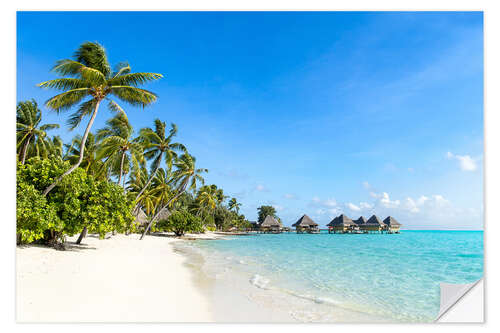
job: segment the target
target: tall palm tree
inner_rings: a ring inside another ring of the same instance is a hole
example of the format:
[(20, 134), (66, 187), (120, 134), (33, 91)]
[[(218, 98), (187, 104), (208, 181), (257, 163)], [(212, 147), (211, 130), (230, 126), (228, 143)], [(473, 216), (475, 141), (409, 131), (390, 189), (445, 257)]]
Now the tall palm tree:
[(17, 150), (22, 164), (24, 164), (27, 156), (28, 149), (31, 145), (34, 151), (39, 151), (44, 148), (49, 144), (46, 139), (47, 136), (46, 131), (60, 127), (58, 124), (48, 124), (40, 125), (42, 119), (41, 112), (34, 98), (32, 101), (19, 102), (16, 109), (16, 118)]
[(165, 161), (168, 169), (171, 169), (173, 161), (177, 156), (177, 152), (187, 152), (185, 146), (179, 143), (175, 143), (171, 142), (173, 138), (177, 133), (178, 130), (176, 124), (171, 124), (171, 128), (167, 137), (165, 132), (166, 128), (166, 124), (158, 119), (154, 119), (155, 129), (147, 128), (141, 129), (140, 134), (141, 137), (145, 146), (145, 150), (144, 155), (148, 160), (152, 160), (151, 171), (150, 177), (142, 190), (138, 193), (137, 198), (141, 195), (144, 190), (149, 186), (158, 169), (160, 166), (163, 156), (165, 156)]
[(144, 159), (142, 145), (138, 140), (132, 138), (133, 130), (125, 114), (119, 114), (107, 121), (107, 126), (97, 132), (97, 139), (102, 141), (99, 150), (98, 157), (106, 159), (105, 165), (113, 170), (118, 170), (118, 184), (121, 183), (124, 172), (129, 170), (131, 164), (134, 169), (138, 170), (140, 164), (144, 164)]
[(137, 86), (162, 78), (162, 74), (152, 73), (131, 73), (131, 67), (126, 63), (120, 63), (114, 72), (112, 71), (104, 48), (99, 43), (84, 42), (74, 54), (74, 59), (66, 59), (58, 61), (52, 70), (59, 75), (67, 77), (41, 82), (38, 87), (55, 89), (64, 91), (45, 102), (47, 107), (58, 112), (66, 110), (78, 104), (81, 105), (70, 118), (68, 122), (72, 129), (76, 128), (85, 116), (91, 115), (81, 141), (80, 152), (80, 157), (73, 166), (59, 177), (48, 187), (42, 193), (46, 195), (60, 182), (62, 178), (74, 171), (83, 160), (86, 140), (97, 114), (101, 102), (107, 101), (110, 110), (124, 113), (123, 109), (109, 96), (113, 96), (131, 105), (144, 107), (154, 102), (158, 97), (153, 93)]
[(228, 206), (230, 210), (235, 210), (238, 215), (239, 213), (239, 208), (240, 208), (242, 204), (237, 202), (237, 199), (233, 197), (233, 199), (232, 197), (228, 203)]
[(141, 236), (141, 241), (144, 236), (149, 230), (151, 226), (166, 207), (167, 207), (183, 193), (187, 190), (192, 190), (196, 189), (198, 183), (204, 184), (204, 180), (201, 174), (209, 171), (203, 168), (196, 168), (195, 161), (196, 163), (196, 158), (186, 153), (180, 156), (174, 163), (175, 171), (172, 171), (171, 182), (176, 188), (176, 194), (170, 198), (164, 206), (156, 212), (155, 216), (151, 220)]

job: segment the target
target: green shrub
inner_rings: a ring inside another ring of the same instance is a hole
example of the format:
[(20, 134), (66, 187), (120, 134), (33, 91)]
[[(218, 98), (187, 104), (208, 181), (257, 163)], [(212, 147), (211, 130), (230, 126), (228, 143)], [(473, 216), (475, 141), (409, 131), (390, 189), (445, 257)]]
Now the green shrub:
[(181, 236), (188, 232), (203, 232), (203, 224), (200, 218), (190, 213), (187, 210), (183, 209), (175, 211), (165, 220), (159, 221), (157, 225), (157, 229), (167, 231), (174, 232), (176, 236)]
[[(31, 228), (25, 229), (24, 234), (28, 235), (27, 230), (31, 230), (39, 236), (41, 228), (49, 232), (44, 234), (53, 235), (56, 231), (62, 235), (71, 236), (82, 231), (85, 226), (90, 233), (98, 233), (101, 238), (108, 232), (115, 231), (122, 232), (126, 231), (133, 232), (134, 228), (133, 224), (134, 218), (132, 214), (133, 201), (127, 198), (123, 190), (119, 185), (105, 181), (97, 180), (86, 174), (84, 169), (78, 168), (64, 178), (49, 194), (46, 198), (41, 195), (42, 191), (57, 177), (69, 168), (70, 164), (59, 159), (46, 159), (32, 158), (24, 165), (18, 164), (17, 176), (18, 190), (18, 205), (22, 203), (17, 213), (18, 227), (27, 225)], [(34, 217), (28, 218), (29, 214), (25, 210), (30, 208), (23, 203), (37, 199), (41, 211), (45, 211), (45, 214), (55, 214), (61, 221), (60, 225), (53, 221), (49, 223), (42, 223)], [(31, 186), (32, 190), (30, 192), (26, 186)]]
[(54, 205), (47, 204), (46, 198), (31, 185), (22, 182), (18, 182), (17, 187), (17, 195), (16, 215), (17, 217), (16, 232), (18, 236), (18, 243), (30, 243), (44, 238), (47, 231), (51, 230), (59, 234), (63, 229), (64, 225), (57, 215)]

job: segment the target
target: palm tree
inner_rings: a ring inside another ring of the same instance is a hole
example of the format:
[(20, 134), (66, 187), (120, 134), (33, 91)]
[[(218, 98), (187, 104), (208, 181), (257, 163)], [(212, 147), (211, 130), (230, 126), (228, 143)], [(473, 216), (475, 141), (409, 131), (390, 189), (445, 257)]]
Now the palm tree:
[(197, 201), (201, 209), (200, 210), (214, 211), (215, 209), (218, 205), (218, 201), (217, 196), (215, 192), (211, 190), (213, 188), (209, 187), (204, 187), (205, 189), (199, 191), (197, 197)]
[(185, 146), (179, 143), (171, 143), (172, 139), (177, 133), (177, 127), (175, 124), (171, 124), (171, 128), (167, 137), (165, 132), (166, 124), (158, 119), (155, 119), (155, 129), (147, 128), (141, 129), (140, 134), (141, 137), (145, 146), (145, 150), (144, 155), (148, 160), (152, 160), (151, 171), (150, 177), (142, 190), (138, 193), (137, 198), (142, 194), (145, 189), (149, 186), (161, 163), (163, 155), (165, 155), (165, 161), (168, 169), (171, 169), (173, 160), (177, 157), (177, 152), (181, 151), (187, 153)]
[(98, 157), (106, 159), (105, 165), (110, 166), (112, 170), (119, 170), (118, 172), (119, 178), (117, 183), (120, 184), (125, 170), (128, 171), (131, 163), (135, 170), (138, 170), (140, 164), (144, 164), (144, 159), (142, 145), (137, 139), (132, 139), (133, 130), (125, 114), (119, 114), (107, 121), (107, 126), (97, 132), (97, 139), (102, 141), (99, 150)]
[(30, 146), (35, 148), (32, 150), (40, 152), (40, 150), (46, 148), (47, 143), (46, 136), (46, 131), (60, 127), (58, 124), (50, 124), (40, 125), (42, 119), (41, 112), (35, 100), (19, 102), (17, 106), (16, 113), (17, 148), (19, 156), (21, 159), (21, 163), (24, 164), (26, 159), (27, 153)]
[(65, 146), (67, 150), (63, 158), (73, 164), (77, 163), (80, 160), (79, 166), (85, 170), (88, 174), (98, 178), (103, 178), (107, 177), (107, 174), (104, 163), (101, 159), (98, 153), (100, 149), (100, 145), (95, 135), (89, 132), (84, 147), (84, 152), (81, 151), (82, 143), (82, 137), (79, 135), (75, 136), (70, 145), (66, 144)]
[(239, 214), (239, 208), (240, 208), (242, 204), (237, 202), (237, 199), (233, 197), (228, 203), (228, 206), (230, 210), (236, 210), (236, 213)]
[(187, 190), (192, 190), (196, 189), (198, 182), (204, 185), (204, 180), (201, 174), (209, 171), (203, 168), (196, 168), (195, 164), (196, 158), (186, 153), (180, 156), (174, 163), (175, 171), (172, 171), (171, 182), (176, 188), (177, 193), (171, 198), (167, 202), (162, 208), (157, 211), (155, 215), (148, 224), (147, 228), (144, 231), (140, 239), (142, 240), (144, 236), (149, 230), (151, 226), (156, 220), (163, 210), (167, 207), (183, 193)]
[(162, 168), (159, 168), (154, 178), (153, 177), (152, 185), (150, 190), (152, 194), (156, 197), (157, 201), (159, 207), (162, 207), (164, 203), (166, 203), (172, 196), (172, 189), (170, 185), (171, 180), (170, 176), (166, 170)]
[(158, 97), (153, 93), (137, 86), (162, 78), (162, 74), (150, 73), (131, 73), (131, 67), (126, 63), (120, 63), (114, 72), (112, 71), (104, 48), (99, 43), (84, 42), (74, 54), (74, 59), (66, 59), (58, 61), (51, 71), (66, 77), (42, 82), (38, 86), (44, 88), (51, 88), (64, 91), (45, 102), (47, 107), (58, 112), (66, 110), (80, 103), (80, 105), (76, 112), (71, 116), (68, 122), (72, 130), (76, 128), (85, 116), (90, 115), (90, 119), (85, 130), (80, 147), (80, 157), (73, 166), (59, 177), (48, 187), (44, 190), (43, 195), (47, 195), (64, 177), (74, 171), (80, 164), (84, 158), (85, 143), (98, 111), (100, 103), (106, 100), (110, 110), (124, 113), (123, 109), (109, 96), (113, 96), (131, 105), (144, 107), (154, 102)]

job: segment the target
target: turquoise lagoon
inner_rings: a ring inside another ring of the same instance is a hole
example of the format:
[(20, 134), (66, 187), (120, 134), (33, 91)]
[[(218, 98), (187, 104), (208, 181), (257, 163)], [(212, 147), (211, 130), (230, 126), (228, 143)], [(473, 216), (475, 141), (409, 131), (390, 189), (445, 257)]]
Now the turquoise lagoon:
[(186, 245), (203, 256), (203, 271), (218, 279), (224, 279), (228, 289), (238, 279), (241, 292), (247, 292), (250, 299), (252, 290), (261, 294), (253, 294), (256, 301), (264, 299), (267, 293), (272, 298), (266, 303), (280, 304), (299, 321), (344, 321), (348, 313), (360, 315), (351, 317), (346, 321), (371, 321), (375, 320), (403, 322), (431, 322), (438, 315), (440, 296), (439, 283), (471, 283), (483, 277), (483, 231), (402, 231), (401, 234), (329, 234), (325, 232), (318, 234), (260, 234), (252, 236), (235, 236), (222, 240), (193, 241)]

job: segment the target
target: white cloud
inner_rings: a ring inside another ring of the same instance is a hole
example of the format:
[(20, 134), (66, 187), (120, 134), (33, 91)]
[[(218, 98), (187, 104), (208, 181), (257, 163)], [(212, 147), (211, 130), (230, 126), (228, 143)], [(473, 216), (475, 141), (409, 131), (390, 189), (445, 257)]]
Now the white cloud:
[(460, 169), (463, 171), (475, 171), (477, 168), (477, 164), (476, 162), (471, 156), (467, 155), (456, 155), (450, 152), (447, 152), (446, 157), (449, 159), (454, 159), (458, 161), (459, 163)]
[(315, 196), (314, 198), (313, 196), (311, 203), (309, 204), (315, 207), (332, 208), (333, 208), (337, 206), (337, 203), (335, 199), (333, 198), (329, 198), (325, 200), (321, 200), (319, 197)]
[(268, 188), (261, 184), (258, 184), (255, 188), (255, 190), (262, 192), (266, 192), (269, 191)]
[(288, 194), (284, 194), (284, 198), (289, 199), (297, 199), (297, 196), (293, 194), (287, 193)]
[(364, 202), (361, 202), (359, 206), (362, 209), (372, 209), (374, 206), (375, 205)]
[(278, 212), (283, 211), (285, 208), (283, 206), (279, 205), (272, 205), (276, 210)]
[(399, 206), (400, 205), (400, 201), (398, 200), (393, 200), (395, 201), (390, 200), (389, 195), (388, 193), (384, 192), (383, 192), (379, 201), (384, 207), (389, 208), (395, 208)]
[(346, 205), (350, 210), (355, 211), (360, 211), (361, 209), (361, 208), (352, 203), (347, 203)]

